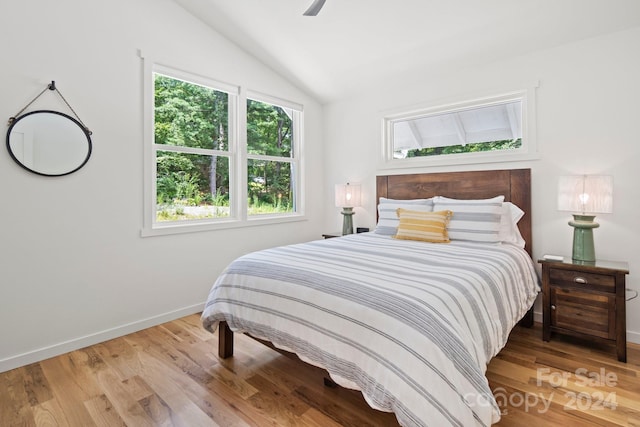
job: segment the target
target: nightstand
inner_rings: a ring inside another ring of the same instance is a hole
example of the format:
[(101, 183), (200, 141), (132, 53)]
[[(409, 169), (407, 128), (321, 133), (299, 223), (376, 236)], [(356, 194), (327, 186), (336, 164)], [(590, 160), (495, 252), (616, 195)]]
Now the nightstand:
[(342, 237), (342, 233), (340, 232), (337, 232), (333, 233), (326, 233), (322, 234), (322, 236), (325, 240), (326, 239), (337, 237)]
[(625, 298), (625, 278), (629, 271), (627, 263), (600, 260), (590, 263), (573, 261), (566, 256), (563, 261), (539, 260), (542, 265), (543, 317), (543, 341), (549, 341), (553, 332), (572, 335), (591, 340), (606, 340), (615, 342), (618, 360), (626, 363), (626, 321)]

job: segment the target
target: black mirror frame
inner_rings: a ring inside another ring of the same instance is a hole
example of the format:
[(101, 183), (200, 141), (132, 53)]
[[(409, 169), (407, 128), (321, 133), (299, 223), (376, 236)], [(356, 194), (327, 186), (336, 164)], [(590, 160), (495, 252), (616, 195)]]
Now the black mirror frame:
[[(57, 177), (71, 174), (82, 168), (88, 161), (92, 153), (92, 149), (91, 132), (78, 120), (64, 113), (52, 110), (36, 110), (25, 114), (24, 114), (12, 120), (6, 134), (6, 146), (10, 155), (15, 162), (23, 168), (38, 175), (50, 177)], [(84, 133), (87, 139), (88, 149), (86, 157), (81, 164), (74, 169), (65, 173), (55, 174), (49, 174), (34, 170), (23, 164), (14, 154), (11, 149), (10, 140), (11, 131), (18, 122), (28, 116), (40, 113), (49, 113), (62, 116), (74, 122)]]

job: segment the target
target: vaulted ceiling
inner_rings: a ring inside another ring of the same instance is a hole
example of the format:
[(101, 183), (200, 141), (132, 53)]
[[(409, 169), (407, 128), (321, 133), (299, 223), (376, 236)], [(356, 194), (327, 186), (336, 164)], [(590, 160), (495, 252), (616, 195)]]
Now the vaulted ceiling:
[(311, 5), (312, 0), (174, 0), (198, 18), (301, 88), (324, 102), (329, 102), (413, 67), (438, 72), (465, 66), (471, 66), (629, 28), (640, 26), (640, 0), (328, 0), (317, 17), (303, 16), (303, 12)]

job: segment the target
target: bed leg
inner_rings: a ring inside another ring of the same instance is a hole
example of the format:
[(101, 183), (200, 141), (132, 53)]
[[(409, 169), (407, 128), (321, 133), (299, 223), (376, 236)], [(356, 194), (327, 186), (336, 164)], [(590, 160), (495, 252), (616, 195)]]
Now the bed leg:
[(519, 324), (524, 327), (530, 328), (533, 326), (534, 322), (534, 315), (533, 306), (532, 306), (520, 321)]
[(221, 321), (218, 327), (219, 331), (219, 335), (218, 356), (224, 359), (233, 356), (234, 346), (234, 341), (233, 332), (228, 326), (227, 322)]
[(324, 385), (327, 387), (331, 388), (335, 388), (338, 386), (331, 378), (325, 377), (324, 378)]

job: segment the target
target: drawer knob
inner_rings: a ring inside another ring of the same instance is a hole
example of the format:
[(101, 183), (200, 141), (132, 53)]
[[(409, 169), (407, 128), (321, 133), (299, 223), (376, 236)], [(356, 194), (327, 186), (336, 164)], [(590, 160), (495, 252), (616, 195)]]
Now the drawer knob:
[(556, 306), (555, 305), (551, 305), (551, 309), (554, 310), (556, 310)]
[(588, 284), (588, 280), (583, 277), (575, 277), (574, 280), (574, 282), (581, 284)]

